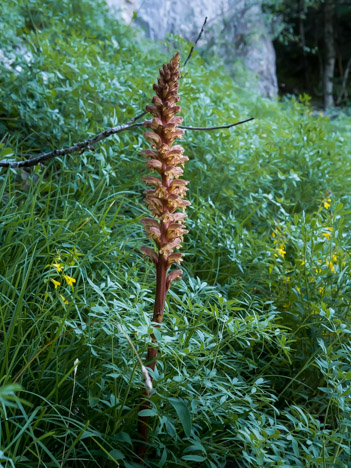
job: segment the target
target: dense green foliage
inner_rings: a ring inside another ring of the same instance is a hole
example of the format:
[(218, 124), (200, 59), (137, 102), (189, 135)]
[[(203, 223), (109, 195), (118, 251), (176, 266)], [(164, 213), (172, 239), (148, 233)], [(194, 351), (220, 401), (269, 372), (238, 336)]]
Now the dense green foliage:
[[(147, 242), (139, 219), (147, 213), (142, 201), (142, 177), (147, 171), (139, 151), (146, 146), (140, 128), (107, 139), (92, 151), (65, 157), (29, 170), (1, 170), (0, 321), (0, 467), (137, 467), (134, 452), (138, 406), (143, 393), (140, 365), (121, 328), (128, 334), (142, 359), (151, 340), (150, 333), (155, 332), (162, 353), (154, 377), (148, 466), (349, 467), (351, 463), (350, 444), (351, 408), (350, 285), (350, 245), (351, 209), (348, 185), (351, 175), (349, 151), (350, 121), (341, 116), (335, 123), (311, 110), (307, 97), (280, 103), (267, 101), (237, 87), (218, 65), (205, 65), (195, 53), (180, 84), (182, 112), (187, 125), (212, 125), (254, 116), (256, 120), (231, 130), (186, 133), (183, 144), (190, 159), (185, 176), (190, 182), (188, 221), (183, 280), (171, 287), (162, 330), (154, 329), (150, 321), (155, 280), (152, 267), (141, 256), (139, 247)], [(0, 4), (0, 45), (6, 59), (0, 63), (0, 158), (17, 158), (64, 146), (134, 117), (149, 102), (158, 67), (179, 49), (184, 57), (190, 45), (174, 37), (163, 52), (111, 18), (98, 0), (7, 0)]]

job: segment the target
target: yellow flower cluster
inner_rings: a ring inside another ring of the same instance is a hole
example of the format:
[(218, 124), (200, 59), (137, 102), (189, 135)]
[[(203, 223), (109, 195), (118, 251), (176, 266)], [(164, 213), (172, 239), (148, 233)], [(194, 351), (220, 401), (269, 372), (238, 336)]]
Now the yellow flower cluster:
[[(332, 261), (328, 260), (326, 260), (326, 264), (332, 272), (332, 273), (336, 274), (337, 272), (335, 267)], [(335, 255), (332, 256), (335, 257)]]
[[(277, 252), (284, 258), (284, 257), (286, 253), (285, 248), (283, 244), (281, 244), (279, 248), (276, 249)], [(275, 254), (276, 257), (278, 257), (278, 254)]]
[(76, 281), (76, 279), (74, 279), (74, 278), (67, 275), (64, 275), (64, 279), (66, 280), (67, 284), (68, 285), (72, 287), (73, 290), (73, 283), (77, 282)]
[(64, 265), (60, 263), (55, 263), (52, 265), (55, 269), (56, 267), (57, 272), (59, 272), (59, 273), (63, 271), (63, 267)]
[(330, 208), (331, 204), (331, 198), (327, 198), (323, 201), (323, 205), (326, 210), (328, 210)]
[(50, 280), (53, 282), (53, 283), (55, 287), (55, 289), (58, 289), (56, 288), (62, 284), (60, 282), (53, 279)]
[[(47, 268), (51, 268), (55, 270), (57, 274), (60, 274), (60, 277), (55, 279), (54, 278), (50, 278), (51, 283), (54, 285), (55, 290), (60, 288), (62, 285), (62, 281), (68, 286), (70, 286), (74, 291), (74, 285), (76, 282), (75, 278), (65, 273), (66, 268), (73, 266), (78, 258), (78, 256), (83, 254), (78, 253), (76, 248), (73, 249), (75, 250), (69, 253), (71, 254), (67, 254), (67, 259), (63, 260), (62, 259), (59, 251), (52, 264), (47, 266)], [(61, 294), (58, 295), (66, 306), (70, 302)]]
[(273, 242), (276, 245), (275, 249), (277, 253), (274, 254), (275, 257), (279, 257), (280, 255), (283, 259), (285, 257), (286, 253), (284, 239), (284, 233), (280, 232), (279, 228), (277, 228), (272, 232)]
[[(73, 290), (73, 284), (76, 283), (76, 279), (68, 275), (63, 275), (63, 277), (68, 285), (72, 287)], [(64, 264), (60, 263), (53, 263), (52, 265), (56, 270), (59, 274), (60, 273), (64, 271)], [(61, 285), (61, 282), (57, 281), (58, 280), (51, 279), (56, 289)]]
[(333, 231), (333, 227), (326, 227), (325, 230), (326, 228), (327, 232), (322, 232), (322, 235), (329, 240), (331, 237), (331, 232)]
[(64, 304), (67, 305), (69, 303), (67, 299), (62, 295), (60, 295), (60, 297)]

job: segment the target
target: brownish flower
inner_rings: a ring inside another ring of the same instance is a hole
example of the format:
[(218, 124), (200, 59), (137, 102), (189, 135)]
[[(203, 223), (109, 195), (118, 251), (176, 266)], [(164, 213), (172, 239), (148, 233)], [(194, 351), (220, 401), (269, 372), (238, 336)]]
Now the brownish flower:
[(145, 133), (145, 137), (149, 140), (152, 148), (141, 152), (148, 158), (146, 163), (149, 168), (159, 174), (159, 177), (149, 176), (143, 179), (146, 184), (155, 188), (145, 190), (145, 202), (155, 218), (142, 219), (148, 237), (154, 241), (157, 247), (157, 253), (149, 248), (142, 248), (143, 252), (154, 262), (157, 270), (157, 285), (154, 320), (159, 323), (162, 319), (165, 295), (172, 281), (179, 278), (181, 274), (181, 269), (169, 274), (167, 279), (163, 279), (172, 263), (181, 263), (182, 254), (173, 252), (180, 248), (183, 240), (183, 235), (188, 232), (182, 223), (187, 214), (178, 212), (179, 208), (183, 213), (190, 202), (184, 199), (186, 194), (188, 181), (179, 179), (183, 173), (183, 165), (189, 158), (183, 155), (184, 149), (179, 145), (173, 145), (175, 140), (182, 137), (184, 131), (176, 127), (182, 122), (182, 117), (174, 115), (180, 112), (181, 107), (175, 103), (179, 102), (178, 91), (180, 74), (179, 69), (180, 56), (178, 52), (160, 71), (160, 77), (157, 84), (153, 87), (157, 94), (152, 98), (153, 105), (146, 106), (146, 110), (152, 114), (153, 119), (145, 122), (145, 126), (151, 130)]

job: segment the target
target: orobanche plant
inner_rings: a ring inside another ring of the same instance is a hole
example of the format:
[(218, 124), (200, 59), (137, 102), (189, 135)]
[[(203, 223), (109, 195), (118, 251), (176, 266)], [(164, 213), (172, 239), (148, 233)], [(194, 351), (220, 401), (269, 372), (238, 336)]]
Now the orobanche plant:
[[(152, 98), (153, 104), (146, 107), (147, 111), (152, 114), (153, 120), (143, 123), (150, 131), (146, 132), (145, 136), (151, 143), (152, 148), (141, 151), (147, 158), (147, 166), (158, 173), (158, 177), (152, 176), (144, 177), (143, 181), (152, 188), (145, 190), (145, 201), (154, 218), (146, 218), (142, 219), (147, 235), (155, 242), (157, 251), (149, 247), (142, 247), (143, 252), (153, 261), (156, 269), (156, 290), (153, 316), (152, 321), (158, 325), (162, 323), (166, 296), (172, 282), (180, 278), (183, 270), (177, 269), (169, 273), (169, 269), (173, 263), (180, 264), (183, 254), (174, 250), (180, 249), (183, 239), (183, 235), (188, 232), (183, 224), (186, 215), (184, 210), (191, 203), (184, 199), (187, 189), (188, 181), (181, 179), (184, 164), (189, 158), (183, 155), (184, 149), (179, 145), (173, 145), (176, 139), (182, 137), (184, 131), (176, 127), (182, 122), (182, 117), (176, 115), (182, 110), (178, 104), (179, 98), (178, 93), (180, 73), (179, 68), (181, 54), (177, 53), (160, 71), (160, 77), (153, 87), (157, 94)], [(154, 371), (156, 365), (157, 347), (150, 345), (147, 355), (148, 366)], [(147, 434), (147, 416), (141, 415), (139, 421), (139, 433), (141, 440), (146, 440)], [(149, 408), (149, 402), (145, 401), (141, 406), (141, 410)], [(138, 454), (143, 457), (146, 447), (142, 446)], [(152, 338), (155, 343), (157, 339), (152, 334)]]
[[(142, 247), (143, 252), (153, 261), (156, 269), (156, 293), (154, 307), (153, 322), (160, 324), (163, 318), (166, 294), (172, 282), (181, 276), (182, 270), (178, 269), (168, 274), (169, 269), (174, 262), (180, 264), (183, 254), (175, 251), (180, 248), (183, 240), (183, 235), (188, 232), (183, 225), (183, 221), (187, 215), (183, 212), (190, 202), (184, 199), (187, 189), (188, 181), (179, 178), (183, 175), (183, 166), (189, 157), (183, 155), (184, 149), (179, 145), (173, 145), (176, 139), (182, 137), (184, 131), (176, 127), (182, 122), (182, 117), (176, 115), (182, 108), (177, 104), (179, 100), (178, 92), (180, 73), (179, 69), (180, 55), (178, 52), (160, 71), (160, 77), (153, 87), (157, 94), (152, 99), (153, 105), (147, 105), (146, 110), (153, 115), (153, 120), (145, 122), (145, 126), (152, 130), (144, 134), (151, 143), (152, 148), (141, 151), (147, 158), (147, 166), (152, 170), (158, 172), (159, 177), (150, 176), (142, 178), (146, 184), (155, 187), (145, 190), (145, 201), (154, 217), (142, 219), (147, 234), (156, 244), (157, 252), (148, 247)], [(155, 359), (157, 355), (157, 348), (150, 348), (148, 352), (148, 360)], [(150, 364), (152, 370), (155, 366), (155, 361)]]

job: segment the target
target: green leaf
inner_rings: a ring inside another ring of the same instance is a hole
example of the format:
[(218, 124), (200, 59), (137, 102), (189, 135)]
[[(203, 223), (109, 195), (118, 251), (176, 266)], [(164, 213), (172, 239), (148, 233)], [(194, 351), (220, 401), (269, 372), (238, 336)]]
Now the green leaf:
[(13, 156), (14, 154), (14, 152), (12, 148), (5, 148), (3, 149), (2, 149), (0, 153), (0, 157), (6, 157)]
[(116, 460), (120, 460), (125, 458), (125, 456), (121, 451), (117, 449), (114, 449), (108, 453)]
[(139, 411), (138, 415), (143, 417), (146, 416), (156, 416), (157, 414), (156, 410), (154, 409), (145, 409), (140, 411)]
[(100, 433), (99, 433), (95, 431), (88, 430), (84, 431), (80, 438), (80, 440), (82, 440), (89, 437), (102, 437)]
[(167, 459), (167, 450), (165, 449), (164, 448), (161, 458), (158, 463), (158, 466), (162, 466), (166, 463)]
[(196, 455), (186, 455), (181, 458), (184, 460), (189, 461), (202, 462), (206, 460), (206, 458), (202, 456)]
[(182, 399), (178, 398), (168, 398), (169, 401), (176, 411), (177, 414), (180, 420), (183, 427), (183, 429), (187, 437), (191, 436), (192, 425), (191, 416), (188, 408)]
[(132, 441), (128, 433), (124, 432), (119, 432), (121, 433), (116, 434), (115, 439), (118, 441), (124, 442), (130, 445), (132, 445)]
[(87, 277), (88, 278), (86, 278), (88, 282), (95, 291), (96, 292), (104, 299), (105, 302), (105, 297), (103, 293), (99, 287), (95, 284)]

